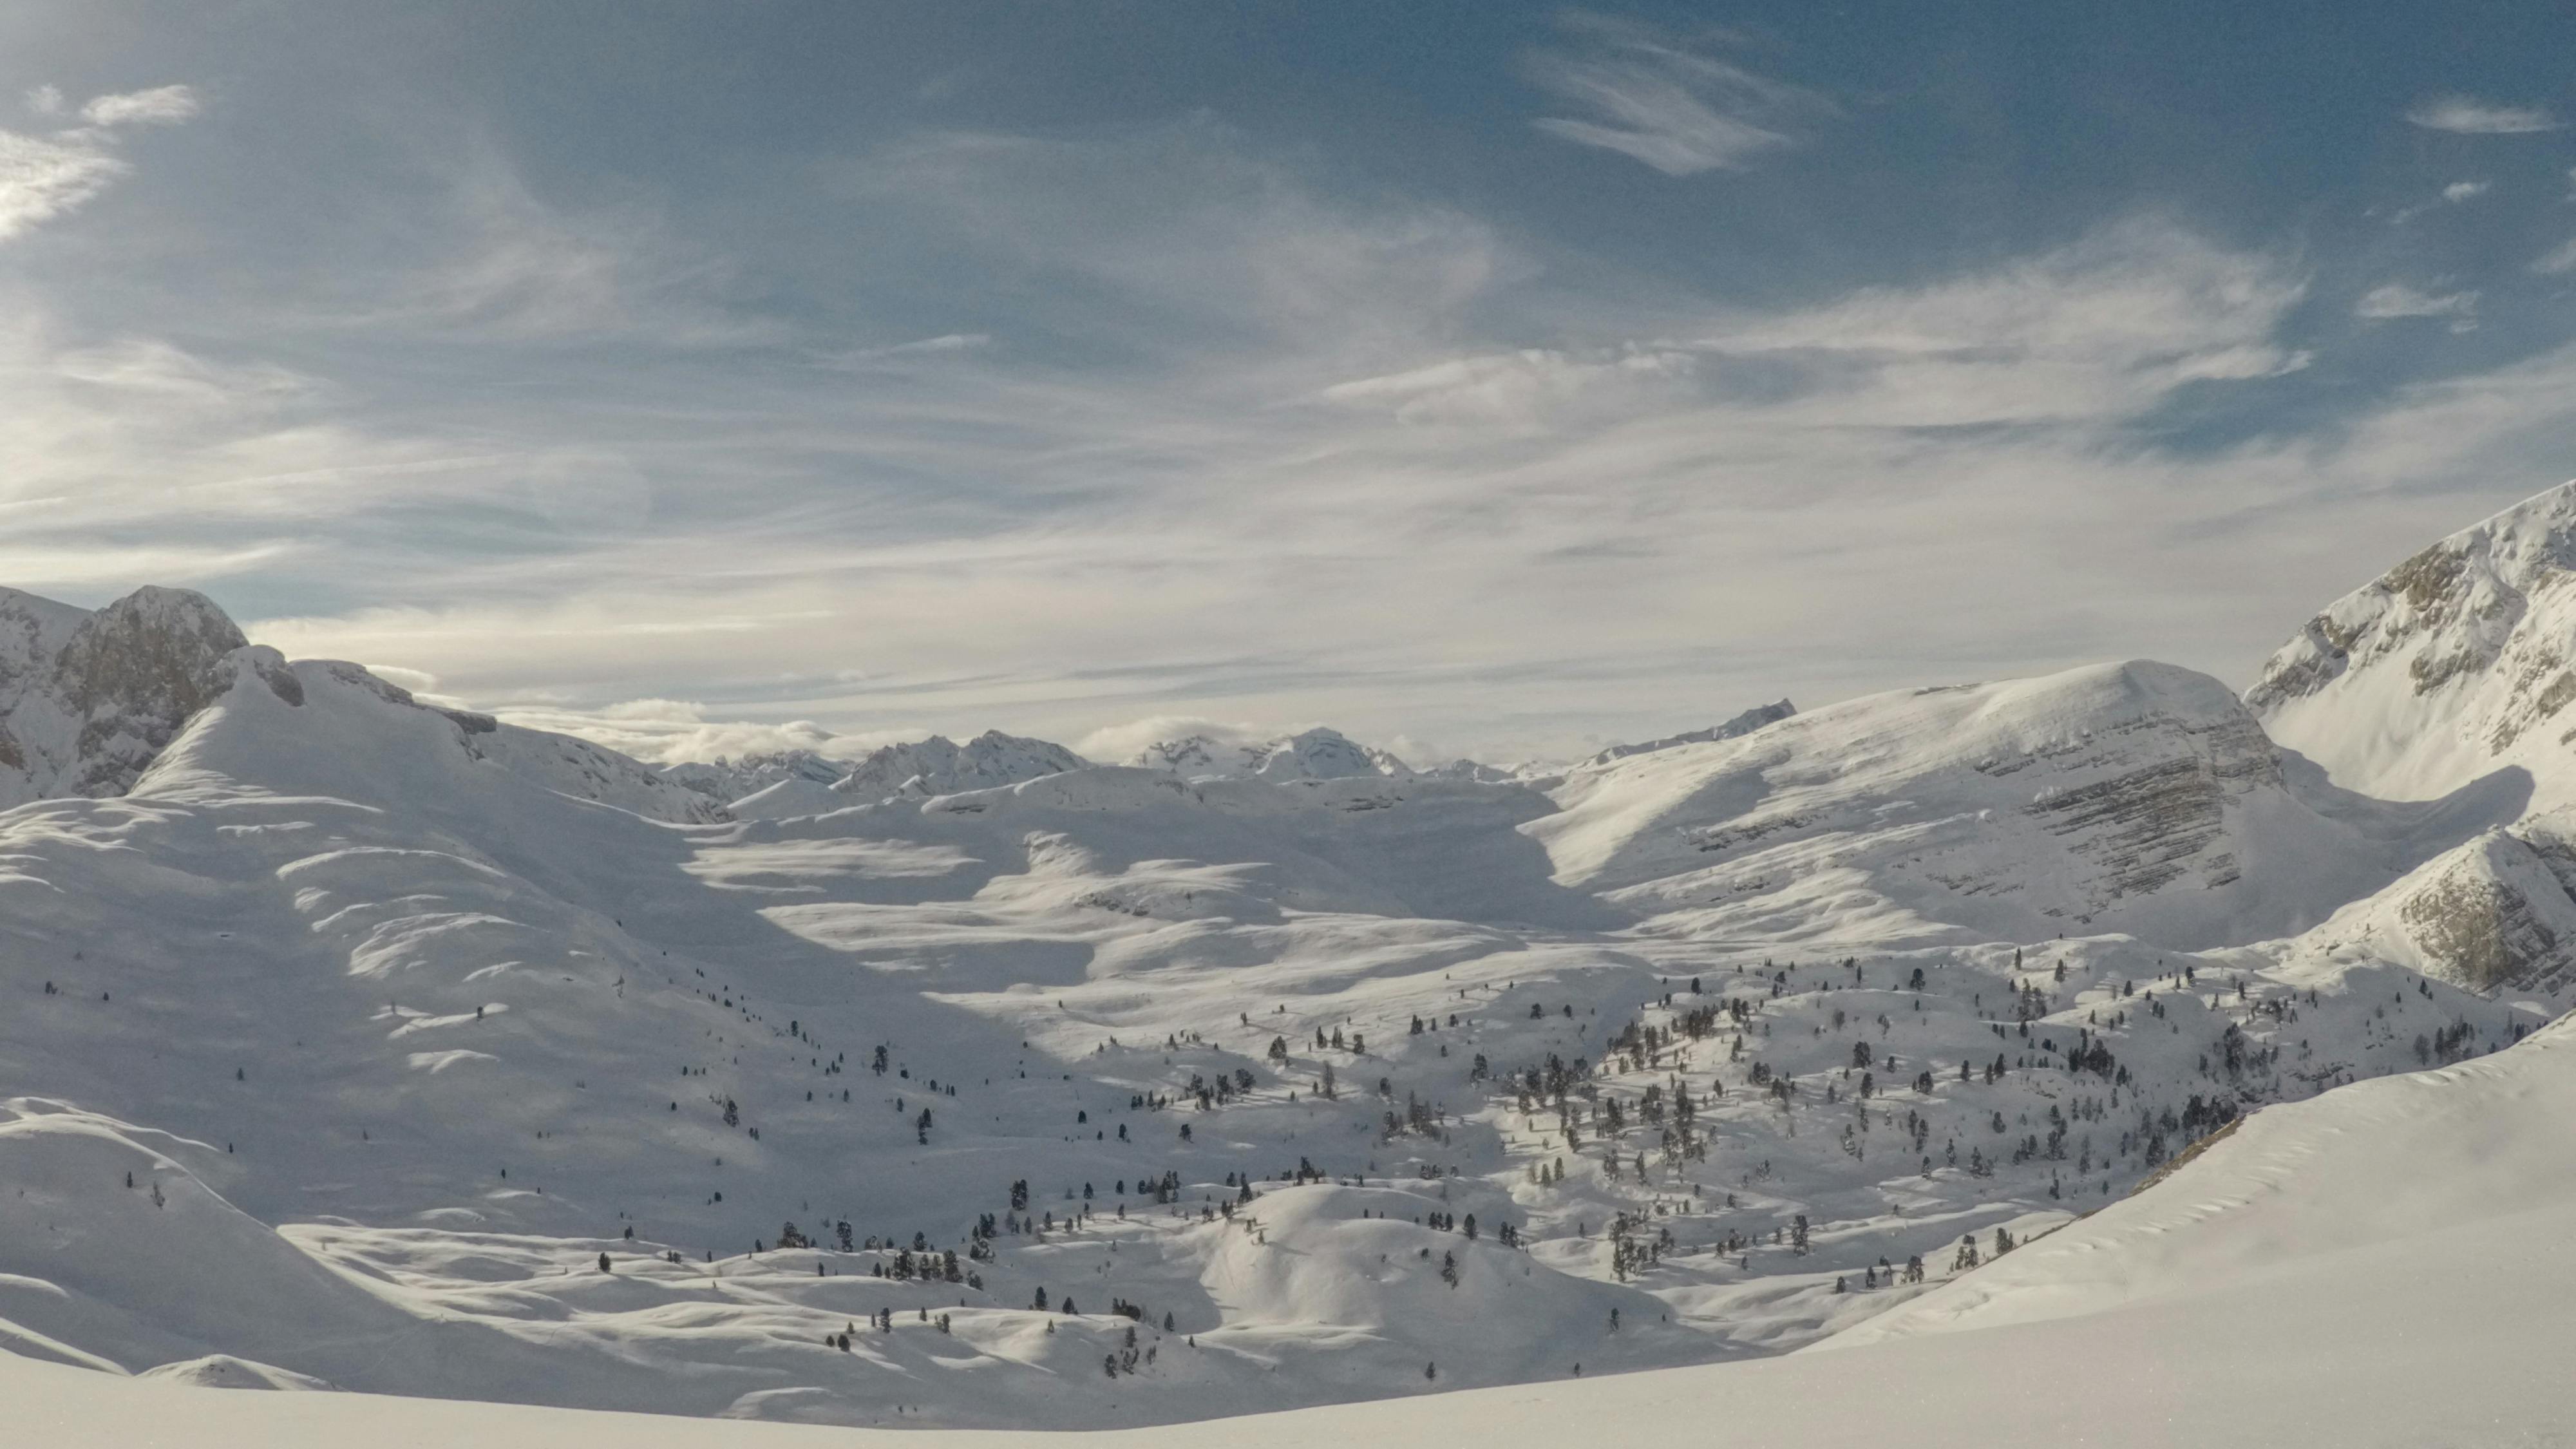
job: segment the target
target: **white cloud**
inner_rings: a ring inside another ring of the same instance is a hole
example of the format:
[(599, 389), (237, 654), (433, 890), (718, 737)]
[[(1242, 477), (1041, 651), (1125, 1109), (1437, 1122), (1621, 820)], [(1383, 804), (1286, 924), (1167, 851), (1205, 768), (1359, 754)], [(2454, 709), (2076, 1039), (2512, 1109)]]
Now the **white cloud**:
[[(807, 749), (831, 759), (856, 760), (882, 744), (922, 738), (928, 731), (883, 731), (852, 735), (830, 730), (808, 719), (771, 722), (708, 719), (705, 705), (663, 698), (617, 702), (594, 710), (542, 704), (503, 705), (493, 712), (510, 723), (584, 738), (653, 764), (736, 758)], [(384, 666), (369, 666), (392, 679)]]
[(174, 124), (196, 117), (201, 108), (197, 93), (188, 85), (169, 85), (135, 92), (101, 95), (84, 104), (81, 116), (93, 126), (112, 127), (121, 125)]
[(317, 385), (312, 379), (272, 364), (222, 365), (160, 339), (128, 338), (85, 348), (68, 349), (53, 355), (51, 366), (56, 375), (68, 381), (152, 396), (159, 406), (193, 403), (228, 411), (281, 403), (311, 392)]
[(2572, 239), (2532, 262), (2532, 271), (2546, 275), (2564, 274), (2576, 270), (2576, 239)]
[(2563, 124), (2544, 107), (2499, 105), (2464, 96), (2429, 98), (2407, 111), (2406, 119), (2420, 127), (2458, 134), (2483, 135), (2529, 134), (2559, 129)]
[(352, 269), (339, 299), (322, 301), (308, 320), (344, 329), (420, 332), (522, 343), (648, 343), (683, 349), (761, 345), (781, 340), (782, 328), (728, 306), (723, 295), (729, 271), (720, 258), (677, 242), (651, 213), (640, 209), (577, 210), (555, 205), (534, 190), (508, 155), (485, 138), (465, 136), (423, 161), (431, 203), (408, 202), (400, 215), (386, 220), (412, 242), (375, 266)]
[(816, 359), (817, 366), (847, 370), (863, 370), (921, 359), (974, 352), (990, 347), (994, 340), (988, 333), (954, 333), (934, 336), (889, 345), (851, 349), (828, 354)]
[(2455, 204), (2464, 202), (2484, 194), (2491, 189), (2491, 183), (2483, 180), (2471, 181), (2464, 180), (2446, 185), (2441, 194), (2444, 201)]
[(0, 240), (8, 239), (76, 209), (130, 171), (129, 165), (88, 141), (35, 137), (0, 129)]
[(2452, 318), (2454, 330), (2466, 330), (2473, 325), (2479, 292), (2468, 290), (2436, 294), (2424, 292), (2404, 284), (2392, 283), (2374, 288), (2358, 300), (2355, 309), (2355, 316), (2374, 321), (2414, 318)]
[[(1323, 719), (1366, 740), (1414, 730), (1496, 758), (1564, 751), (1589, 733), (1665, 734), (1785, 692), (1824, 700), (1864, 679), (1983, 675), (2072, 652), (2066, 579), (2027, 560), (2085, 557), (2084, 528), (2132, 532), (2141, 490), (2177, 522), (2243, 508), (2232, 456), (2186, 467), (2139, 455), (2120, 430), (2188, 386), (2234, 385), (2301, 365), (2273, 336), (2304, 283), (2282, 258), (2224, 249), (2170, 225), (2137, 222), (2046, 254), (1918, 287), (1862, 290), (1817, 307), (1754, 315), (1672, 300), (1654, 311), (1681, 339), (1445, 352), (1426, 331), (1403, 366), (1306, 381), (1344, 354), (1338, 340), (1285, 329), (1254, 355), (1200, 354), (1171, 372), (1063, 374), (969, 349), (935, 372), (890, 371), (867, 390), (834, 392), (829, 422), (787, 399), (705, 433), (684, 413), (664, 436), (637, 406), (620, 441), (644, 476), (683, 468), (708, 505), (669, 485), (566, 523), (578, 550), (408, 565), (412, 605), (258, 623), (252, 635), (293, 652), (399, 661), (480, 702), (660, 693), (850, 732), (898, 719), (957, 735), (999, 725), (1116, 759), (1150, 736), (1225, 721)], [(2156, 571), (2197, 555), (2143, 540), (2075, 593), (2135, 622), (2184, 611)], [(953, 480), (928, 493), (889, 493), (867, 481), (885, 473)], [(633, 720), (584, 726), (638, 751)], [(2266, 490), (2315, 486), (2312, 471), (2279, 469)], [(1686, 710), (1673, 705), (1675, 678), (1700, 681)], [(2110, 649), (2153, 647), (2122, 624)], [(798, 482), (819, 470), (837, 481), (829, 495)]]
[(1678, 401), (1690, 392), (1698, 360), (1691, 351), (1666, 346), (1634, 345), (1585, 353), (1554, 349), (1529, 349), (1448, 359), (1399, 373), (1340, 382), (1323, 389), (1321, 396), (1332, 404), (1391, 409), (1399, 420), (1410, 423), (1471, 422), (1518, 430), (1559, 427), (1579, 410), (1633, 411), (1641, 402), (1658, 397)]
[[(147, 91), (98, 97), (82, 109), (90, 125), (39, 136), (0, 129), (0, 242), (76, 210), (131, 171), (130, 165), (113, 154), (114, 126), (138, 123), (172, 124), (197, 114), (197, 100), (188, 86), (169, 86)], [(26, 94), (29, 108), (44, 116), (62, 110), (62, 94), (52, 86), (40, 86)]]
[(1203, 735), (1220, 745), (1249, 744), (1271, 740), (1293, 731), (1262, 728), (1251, 723), (1219, 721), (1197, 715), (1151, 715), (1101, 727), (1084, 735), (1071, 749), (1086, 759), (1105, 764), (1124, 764), (1153, 744)]
[(1703, 344), (1717, 353), (1774, 361), (1811, 378), (1812, 388), (1777, 412), (1845, 425), (1913, 426), (2056, 422), (2106, 423), (2137, 416), (2189, 382), (2255, 379), (2297, 370), (2306, 359), (2275, 344), (2273, 332), (2305, 291), (2304, 279), (2278, 258), (2223, 249), (2167, 222), (2141, 220), (2104, 228), (2078, 243), (1988, 272), (1910, 289), (1863, 289), (1829, 305), (1784, 315), (1730, 319)]
[(1688, 176), (1715, 169), (1739, 169), (1760, 153), (1793, 144), (1796, 125), (1834, 110), (1819, 93), (1763, 76), (1634, 24), (1580, 15), (1569, 22), (1579, 41), (1573, 53), (1549, 51), (1532, 57), (1528, 70), (1537, 84), (1588, 113), (1587, 118), (1545, 117), (1533, 123), (1541, 131), (1575, 143), (1620, 152), (1670, 176)]
[(1855, 428), (2033, 424), (2105, 425), (2143, 413), (2186, 384), (2276, 377), (2308, 366), (2310, 355), (2278, 346), (2272, 333), (2305, 291), (2303, 279), (2278, 259), (2224, 250), (2167, 223), (2145, 220), (2106, 227), (2075, 244), (1993, 270), (1914, 288), (1864, 288), (1822, 306), (1774, 314), (1707, 313), (1678, 323), (1689, 336), (1578, 352), (1547, 348), (1455, 357), (1398, 372), (1338, 382), (1321, 392), (1329, 403), (1386, 410), (1405, 423), (1466, 423), (1523, 434), (1689, 406), (1721, 405), (1761, 424)]
[(1100, 343), (1147, 352), (1209, 354), (1263, 350), (1278, 358), (1402, 356), (1454, 328), (1460, 315), (1498, 284), (1530, 270), (1485, 224), (1452, 208), (1397, 199), (1364, 204), (1324, 198), (1287, 166), (1248, 154), (1239, 134), (1204, 116), (1106, 137), (1070, 140), (940, 132), (851, 163), (839, 179), (847, 195), (871, 211), (901, 211), (932, 228), (954, 252), (1008, 268), (1034, 309), (1026, 320), (1032, 330), (1052, 322), (1053, 293), (1116, 297), (1114, 319), (1083, 318)]

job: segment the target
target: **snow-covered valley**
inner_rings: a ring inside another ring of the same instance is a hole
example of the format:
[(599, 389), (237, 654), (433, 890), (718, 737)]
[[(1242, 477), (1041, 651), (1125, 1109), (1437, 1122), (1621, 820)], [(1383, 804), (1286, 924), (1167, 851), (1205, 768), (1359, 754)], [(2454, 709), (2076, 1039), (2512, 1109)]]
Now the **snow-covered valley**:
[[(657, 770), (593, 744), (422, 703), (352, 664), (281, 660), (196, 596), (158, 589), (95, 615), (15, 596), (1, 720), (21, 757), (0, 845), (0, 1349), (100, 1374), (882, 1428), (1110, 1428), (1725, 1362), (1757, 1422), (1847, 1359), (1930, 1377), (1977, 1328), (2070, 1319), (2070, 1344), (2118, 1338), (2178, 1301), (2204, 1326), (2267, 1242), (2292, 1168), (2329, 1196), (2296, 1212), (2365, 1258), (2394, 1239), (2396, 1152), (2459, 1158), (2446, 1212), (2569, 1091), (2563, 1011), (2576, 984), (2576, 819), (2547, 661), (2576, 657), (2576, 621), (2547, 607), (2576, 574), (2576, 484), (2458, 536), (2319, 616), (2243, 700), (2205, 674), (2144, 661), (1788, 707), (1550, 770), (1415, 769), (1324, 729), (1247, 745), (1186, 737), (1112, 766), (1013, 735)], [(2528, 1173), (2496, 1201), (2564, 1225), (2567, 1196)]]

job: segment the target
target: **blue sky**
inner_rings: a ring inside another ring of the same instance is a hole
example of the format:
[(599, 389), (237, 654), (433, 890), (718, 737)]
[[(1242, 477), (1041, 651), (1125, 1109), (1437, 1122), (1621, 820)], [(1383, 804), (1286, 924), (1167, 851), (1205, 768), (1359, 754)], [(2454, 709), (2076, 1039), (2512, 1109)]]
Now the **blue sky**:
[(356, 658), (430, 691), (588, 731), (647, 754), (1003, 727), (1106, 750), (1171, 718), (1271, 727), (1323, 722), (1421, 754), (1540, 755), (1694, 726), (1784, 692), (1801, 701), (2145, 654), (2243, 680), (2308, 613), (2420, 545), (2576, 472), (2576, 18), (2551, 5), (1646, 5), (359, 3), (18, 0), (0, 13), (0, 582), (90, 604), (147, 581), (199, 586), (290, 653)]

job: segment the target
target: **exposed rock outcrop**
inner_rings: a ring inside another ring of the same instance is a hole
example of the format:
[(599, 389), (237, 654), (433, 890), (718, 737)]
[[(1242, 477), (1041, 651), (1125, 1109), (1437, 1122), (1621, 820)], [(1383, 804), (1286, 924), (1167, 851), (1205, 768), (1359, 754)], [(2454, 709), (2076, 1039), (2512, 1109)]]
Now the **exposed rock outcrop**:
[(2576, 482), (2551, 490), (2422, 550), (2316, 615), (2270, 659), (2245, 698), (2272, 737), (2324, 765), (2339, 785), (2386, 798), (2433, 798), (2503, 767), (2522, 766), (2534, 775), (2536, 801), (2545, 806), (2576, 801), (2576, 685)]

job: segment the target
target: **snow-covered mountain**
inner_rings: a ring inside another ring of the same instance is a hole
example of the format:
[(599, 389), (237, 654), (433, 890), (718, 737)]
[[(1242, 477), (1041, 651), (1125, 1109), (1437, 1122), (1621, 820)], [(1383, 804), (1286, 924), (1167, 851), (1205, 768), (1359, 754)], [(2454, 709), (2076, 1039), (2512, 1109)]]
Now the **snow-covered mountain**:
[(936, 734), (923, 741), (881, 747), (859, 762), (832, 787), (849, 804), (905, 795), (921, 798), (1006, 786), (1084, 767), (1088, 762), (1064, 747), (1050, 742), (990, 730), (960, 745)]
[(1014, 784), (1086, 766), (1087, 762), (1060, 745), (992, 730), (961, 745), (937, 734), (921, 741), (884, 746), (825, 780), (808, 771), (776, 780), (731, 802), (734, 813), (745, 818), (773, 819), (820, 813), (900, 797), (918, 799)]
[[(2576, 815), (2533, 808), (2539, 768), (2433, 771), (2423, 799), (2382, 799), (2320, 740), (2278, 748), (2258, 712), (2307, 709), (2148, 661), (1884, 694), (1609, 753), (1557, 775), (1412, 769), (1325, 729), (1253, 745), (1178, 739), (1120, 767), (1000, 733), (887, 748), (825, 784), (804, 760), (727, 807), (728, 771), (655, 770), (608, 750), (423, 703), (353, 664), (280, 660), (194, 596), (148, 592), (96, 615), (12, 598), (0, 656), (27, 799), (0, 818), (0, 1184), (0, 1350), (122, 1374), (848, 1424), (1103, 1428), (1781, 1354), (1916, 1303), (1915, 1327), (1986, 1312), (1959, 1239), (2109, 1232), (2124, 1194), (2249, 1113), (2512, 1048), (2576, 997)], [(2080, 1271), (2144, 1261), (2115, 1233), (2022, 1291), (2125, 1323)], [(2354, 642), (2317, 698), (2385, 663)]]
[(1269, 739), (1242, 742), (1207, 734), (1187, 735), (1149, 745), (1125, 762), (1133, 767), (1168, 771), (1190, 780), (1246, 778), (1276, 782), (1382, 776), (1402, 778), (1414, 773), (1401, 761), (1386, 751), (1360, 745), (1335, 730), (1320, 727)]
[(1798, 712), (1790, 700), (1784, 698), (1773, 703), (1750, 708), (1720, 724), (1647, 742), (1613, 745), (1597, 753), (1583, 763), (1592, 766), (1602, 766), (1630, 756), (1672, 748), (1680, 745), (1717, 742), (1741, 737), (1774, 722), (1791, 717)]
[(1476, 783), (1512, 783), (1522, 778), (1513, 770), (1461, 757), (1440, 765), (1428, 767), (1412, 772), (1426, 779), (1462, 781)]
[(803, 748), (700, 761), (673, 762), (662, 765), (659, 772), (665, 777), (724, 806), (784, 781), (793, 780), (826, 787), (850, 773), (851, 765)]
[(2487, 993), (2509, 989), (2554, 994), (2576, 983), (2576, 823), (2563, 810), (2507, 828), (2490, 829), (2428, 861), (2383, 891), (2353, 902), (2311, 931), (2276, 948), (2289, 959), (2397, 962), (2431, 977)]
[[(111, 797), (126, 793), (188, 725), (248, 676), (290, 707), (300, 706), (304, 683), (273, 650), (248, 646), (238, 627), (209, 598), (187, 590), (145, 587), (92, 613), (17, 591), (0, 589), (0, 803), (66, 796)], [(507, 725), (471, 711), (426, 711), (408, 693), (351, 664), (317, 666), (388, 701), (446, 719), (462, 752), (552, 790), (667, 820), (706, 821), (724, 818), (722, 810), (687, 793), (627, 756), (569, 737)]]
[(112, 795), (122, 792), (197, 710), (230, 686), (245, 639), (212, 601), (189, 591), (147, 586), (93, 613), (13, 590), (0, 590), (0, 802), (13, 803), (56, 795)]
[(2497, 771), (2518, 768), (2531, 775), (2538, 809), (2576, 803), (2576, 716), (2563, 713), (2576, 698), (2576, 482), (2554, 488), (2419, 552), (2322, 611), (2268, 661), (2245, 700), (2274, 738), (2322, 764), (2340, 785), (2387, 799), (2430, 799)]
[(2055, 937), (2117, 930), (2181, 950), (2297, 933), (2492, 821), (2498, 804), (2480, 795), (2432, 806), (2390, 807), (2340, 798), (2328, 813), (2285, 778), (2282, 759), (2245, 708), (2215, 679), (2171, 666), (2134, 661), (2023, 681), (1890, 692), (1787, 718), (1731, 740), (1675, 746), (1575, 769), (1552, 793), (1564, 809), (1528, 827), (1555, 859), (1559, 878), (1656, 915), (1667, 927), (1723, 936), (1902, 943)]

